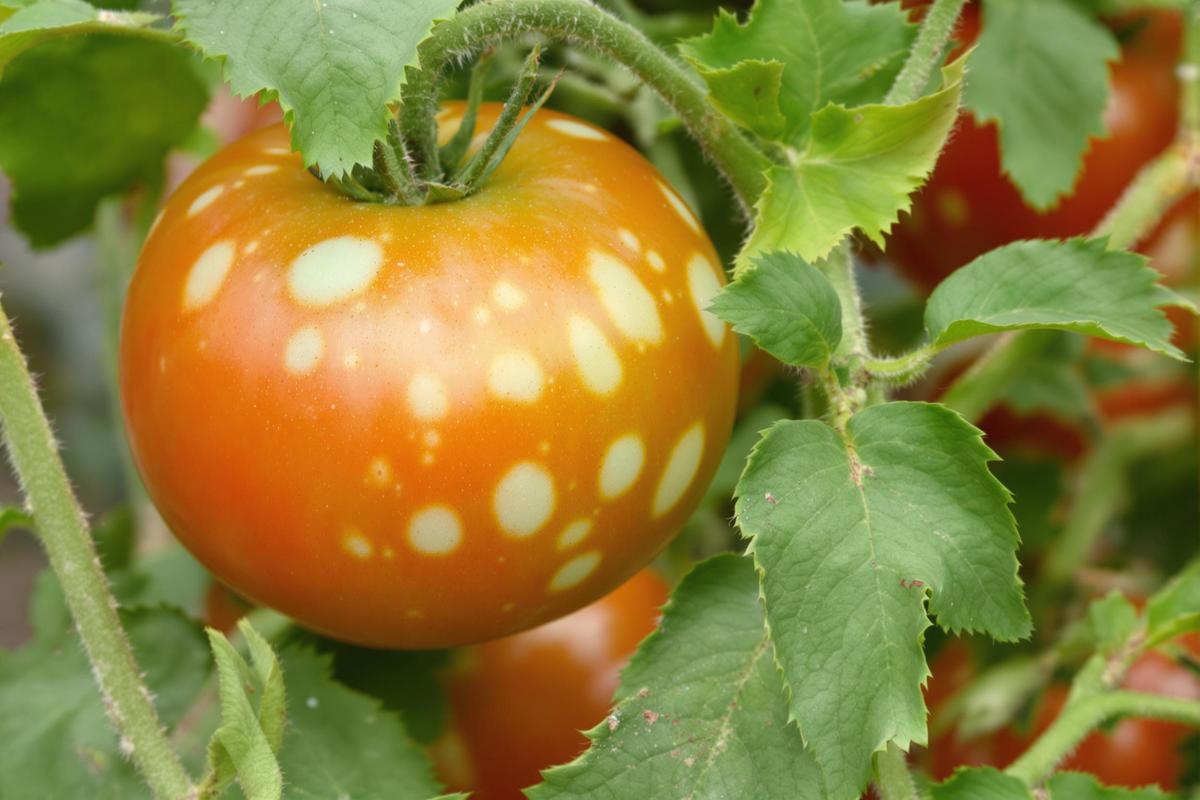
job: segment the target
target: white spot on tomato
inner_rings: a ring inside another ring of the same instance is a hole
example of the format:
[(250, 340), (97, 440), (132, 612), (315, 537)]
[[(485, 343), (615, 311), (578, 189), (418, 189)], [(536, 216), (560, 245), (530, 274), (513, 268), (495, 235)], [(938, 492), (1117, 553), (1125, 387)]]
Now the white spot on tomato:
[(696, 233), (700, 233), (701, 231), (698, 221), (688, 206), (675, 192), (675, 191), (662, 182), (656, 179), (656, 183), (660, 191), (668, 203), (681, 219)]
[(284, 362), (286, 369), (293, 374), (302, 375), (312, 372), (320, 362), (324, 349), (324, 340), (320, 331), (315, 327), (310, 326), (302, 328), (294, 333), (288, 341), (285, 349)]
[(351, 529), (344, 534), (342, 540), (343, 549), (355, 558), (363, 560), (370, 558), (373, 553), (373, 545), (361, 532)]
[(555, 492), (553, 479), (544, 467), (532, 462), (520, 462), (513, 466), (499, 481), (493, 495), (493, 510), (501, 529), (508, 535), (520, 538), (528, 537), (542, 528), (550, 518), (555, 505)]
[(242, 173), (248, 177), (255, 177), (274, 173), (279, 171), (280, 167), (278, 165), (268, 164), (263, 165), (258, 165), (247, 169)]
[(654, 298), (630, 267), (615, 257), (596, 251), (588, 253), (590, 278), (596, 286), (601, 303), (619, 330), (630, 339), (655, 344), (661, 342), (663, 335), (663, 327)]
[(723, 343), (726, 331), (725, 324), (706, 308), (720, 290), (720, 282), (716, 273), (716, 268), (710, 261), (700, 254), (694, 254), (686, 266), (689, 290), (696, 312), (708, 338), (714, 347), (719, 349)]
[(379, 487), (385, 487), (391, 484), (393, 472), (390, 464), (386, 458), (380, 456), (373, 459), (368, 465), (366, 475), (367, 480), (369, 483)]
[(284, 156), (291, 155), (291, 151), (287, 148), (279, 147), (268, 147), (263, 152), (269, 155)]
[(243, 254), (249, 255), (254, 253), (257, 249), (259, 245), (259, 240), (252, 240), (243, 247)]
[(596, 128), (574, 120), (564, 119), (554, 119), (546, 121), (546, 127), (573, 138), (596, 141), (607, 141), (608, 136)]
[(423, 420), (434, 420), (443, 417), (449, 409), (449, 403), (448, 394), (444, 383), (441, 378), (431, 372), (419, 372), (414, 375), (409, 384), (407, 394), (409, 407), (414, 416)]
[(534, 403), (540, 396), (544, 378), (542, 370), (536, 359), (526, 351), (507, 351), (494, 356), (488, 371), (488, 387), (491, 394), (497, 399), (521, 403)]
[(229, 241), (223, 241), (212, 245), (202, 253), (191, 269), (185, 282), (183, 302), (184, 310), (191, 311), (202, 307), (211, 301), (220, 290), (233, 263), (236, 251), (235, 245)]
[(661, 273), (665, 271), (666, 266), (663, 258), (656, 250), (648, 250), (645, 257), (648, 264), (657, 272)]
[(462, 536), (462, 525), (458, 515), (454, 510), (444, 505), (434, 505), (422, 509), (413, 515), (408, 528), (408, 539), (410, 544), (416, 551), (428, 555), (445, 555), (451, 553), (459, 546)]
[(524, 305), (526, 301), (526, 294), (507, 280), (499, 280), (493, 288), (492, 295), (493, 300), (498, 307), (506, 311), (515, 311)]
[(213, 203), (224, 191), (224, 185), (216, 185), (201, 193), (191, 204), (188, 209), (186, 216), (190, 218), (199, 214)]
[(685, 431), (672, 450), (653, 499), (652, 512), (655, 518), (660, 517), (672, 509), (680, 500), (696, 476), (703, 453), (705, 437), (704, 423), (698, 421)]
[(641, 472), (645, 458), (645, 447), (638, 434), (630, 433), (619, 438), (612, 443), (603, 458), (598, 478), (599, 493), (604, 499), (611, 500), (621, 496), (633, 486)]
[(573, 316), (568, 319), (568, 340), (580, 374), (585, 385), (593, 392), (603, 395), (611, 393), (622, 381), (623, 371), (620, 359), (598, 326), (590, 320), (581, 316)]
[(628, 229), (622, 228), (618, 230), (618, 237), (624, 245), (635, 252), (640, 252), (640, 243), (636, 235)]
[(563, 550), (568, 549), (583, 541), (593, 528), (593, 520), (586, 518), (582, 518), (574, 521), (567, 525), (559, 535), (557, 541), (557, 545), (558, 549)]
[(599, 564), (602, 556), (599, 551), (593, 550), (571, 559), (556, 572), (549, 582), (548, 589), (552, 592), (564, 591), (578, 585), (591, 575)]
[(292, 262), (288, 275), (289, 286), (292, 296), (302, 304), (316, 306), (330, 305), (356, 296), (368, 288), (376, 276), (383, 262), (383, 253), (378, 243), (373, 240), (344, 236), (323, 241), (307, 249)]

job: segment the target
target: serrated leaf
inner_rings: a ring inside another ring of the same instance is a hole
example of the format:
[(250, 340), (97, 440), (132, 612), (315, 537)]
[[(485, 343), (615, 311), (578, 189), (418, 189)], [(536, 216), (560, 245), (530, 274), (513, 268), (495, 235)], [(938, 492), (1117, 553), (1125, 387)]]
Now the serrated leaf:
[(1120, 787), (1109, 787), (1101, 785), (1095, 775), (1075, 772), (1057, 772), (1048, 781), (1048, 790), (1049, 800), (1163, 800), (1171, 796), (1164, 793), (1155, 786), (1132, 789)]
[(1110, 90), (1107, 63), (1120, 55), (1115, 38), (1104, 26), (1070, 3), (1062, 0), (1006, 0), (984, 3), (982, 31), (971, 59), (971, 76), (963, 100), (978, 120), (998, 122), (1002, 166), (1032, 206), (1041, 210), (1051, 206), (1074, 186), (1090, 137), (1105, 133), (1103, 114)]
[[(149, 792), (127, 758), (120, 751), (117, 738), (104, 711), (90, 665), (77, 639), (36, 640), (19, 651), (0, 651), (0, 742), (0, 796), (8, 800), (41, 800), (45, 798), (149, 798)], [(169, 728), (179, 723), (209, 677), (209, 663), (204, 638), (198, 626), (173, 611), (158, 609), (123, 613), (122, 618), (160, 715)], [(38, 586), (63, 603), (51, 573)]]
[[(119, 193), (141, 182), (157, 182), (167, 150), (188, 137), (207, 102), (207, 88), (195, 70), (192, 56), (175, 44), (109, 35), (81, 37), (49, 41), (20, 55), (8, 67), (0, 84), (0, 167), (13, 183), (13, 221), (35, 246), (50, 246), (90, 227), (99, 201), (106, 196)], [(86, 125), (79, 116), (86, 108)]]
[(737, 492), (736, 517), (762, 575), (763, 593), (778, 659), (791, 692), (791, 708), (834, 796), (854, 796), (866, 783), (871, 754), (891, 740), (903, 749), (927, 738), (920, 686), (929, 674), (920, 643), (928, 621), (925, 605), (947, 631), (984, 631), (1003, 641), (1027, 636), (1031, 622), (1024, 607), (1015, 554), (1018, 541), (1007, 492), (986, 468), (995, 455), (981, 442), (981, 432), (946, 407), (932, 404), (896, 402), (865, 409), (850, 419), (847, 429), (848, 444), (827, 424), (814, 420), (780, 422), (767, 431), (749, 460)]
[(330, 679), (330, 659), (306, 648), (288, 647), (279, 654), (287, 687), (288, 722), (278, 759), (286, 779), (288, 800), (323, 800), (340, 797), (363, 798), (423, 798), (436, 796), (442, 791), (424, 754), (410, 741), (397, 715), (382, 710), (374, 699), (350, 690)]
[(618, 800), (665, 797), (753, 797), (757, 800), (823, 798), (820, 776), (795, 727), (788, 722), (785, 692), (773, 660), (753, 565), (749, 559), (726, 553), (701, 563), (683, 580), (667, 606), (659, 630), (644, 641), (623, 674), (613, 715), (588, 733), (592, 747), (573, 763), (545, 771), (544, 783), (528, 791), (530, 799), (583, 798)]
[(735, 331), (749, 336), (761, 348), (789, 365), (825, 369), (842, 338), (841, 308), (835, 289), (821, 272), (795, 255), (777, 252), (761, 255), (753, 260), (753, 266), (725, 287), (710, 306), (711, 311), (731, 325)]
[(1007, 775), (991, 767), (961, 768), (944, 783), (932, 787), (931, 792), (932, 800), (1033, 800), (1033, 796), (1029, 788), (1019, 779)]
[(277, 98), (291, 126), (293, 146), (302, 152), (305, 166), (319, 165), (323, 173), (342, 177), (358, 164), (372, 164), (373, 143), (386, 137), (389, 104), (398, 100), (407, 67), (417, 64), (417, 46), (428, 34), (435, 20), (452, 15), (459, 0), (267, 0), (248, 6), (239, 0), (174, 0), (173, 8), (185, 36), (208, 56), (224, 61), (226, 79), (235, 93), (245, 98), (261, 92)]
[(1105, 240), (1076, 238), (1065, 241), (1049, 240), (1020, 241), (990, 251), (952, 274), (930, 295), (925, 314), (926, 330), (938, 348), (975, 336), (1001, 331), (1033, 328), (1067, 330), (1144, 347), (1183, 360), (1185, 355), (1169, 341), (1173, 328), (1160, 306), (1187, 304), (1157, 282), (1161, 276), (1148, 266), (1144, 256), (1122, 251), (1107, 250)]
[(840, 0), (758, 0), (744, 26), (730, 12), (720, 12), (711, 33), (682, 42), (680, 48), (707, 82), (713, 103), (741, 125), (766, 138), (799, 146), (808, 134), (811, 114), (831, 103), (853, 106), (881, 102), (901, 66), (915, 33), (898, 7), (845, 3)]
[(106, 10), (100, 9), (82, 0), (38, 0), (6, 13), (0, 7), (0, 78), (9, 62), (26, 50), (55, 38), (93, 34), (120, 33), (168, 40), (174, 37), (165, 32), (147, 27), (162, 18), (156, 14)]
[(918, 188), (933, 167), (955, 119), (962, 87), (963, 59), (943, 69), (943, 89), (902, 106), (874, 104), (850, 108), (831, 104), (812, 116), (810, 140), (791, 165), (776, 165), (767, 170), (768, 186), (756, 204), (755, 226), (741, 257), (774, 250), (792, 251), (809, 262), (822, 258), (855, 227), (882, 246), (882, 234), (896, 221), (898, 212), (908, 207), (908, 195)]

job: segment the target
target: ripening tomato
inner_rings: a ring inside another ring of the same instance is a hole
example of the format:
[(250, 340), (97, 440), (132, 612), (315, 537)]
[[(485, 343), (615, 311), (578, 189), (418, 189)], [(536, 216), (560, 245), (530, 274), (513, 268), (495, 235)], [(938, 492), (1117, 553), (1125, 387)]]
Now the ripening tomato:
[[(1051, 210), (1041, 214), (1026, 205), (1016, 187), (1001, 170), (998, 135), (994, 122), (979, 126), (968, 112), (962, 113), (929, 180), (913, 199), (912, 208), (893, 229), (887, 240), (886, 255), (919, 287), (928, 291), (959, 267), (991, 249), (1021, 238), (1058, 237), (1087, 234), (1097, 225), (1140, 169), (1174, 140), (1178, 123), (1177, 84), (1173, 71), (1179, 47), (1150, 51), (1136, 38), (1124, 49), (1122, 59), (1111, 67), (1110, 95), (1105, 117), (1107, 136), (1091, 140), (1078, 180), (1069, 195)], [(977, 28), (976, 6), (967, 7), (962, 28), (964, 41), (972, 41)]]
[[(642, 156), (602, 130), (555, 112), (539, 112), (481, 192), (458, 202), (410, 207), (351, 201), (307, 173), (281, 125), (252, 134), (222, 151), (193, 174), (170, 199), (144, 247), (127, 299), (120, 347), (123, 406), (134, 457), (154, 501), (175, 534), (217, 577), (240, 594), (335, 638), (372, 646), (411, 648), (452, 646), (506, 635), (560, 617), (602, 596), (645, 565), (681, 526), (701, 497), (728, 440), (736, 398), (738, 342), (705, 308), (724, 280), (713, 248), (693, 214)], [(493, 124), (500, 107), (490, 103), (481, 112), (482, 130)], [(453, 129), (461, 107), (445, 111), (442, 129)]]
[(241, 618), (246, 615), (249, 608), (246, 602), (220, 583), (214, 580), (208, 585), (203, 598), (202, 619), (205, 625), (227, 634), (233, 630)]
[(450, 713), (447, 731), (432, 750), (436, 764), (452, 790), (470, 791), (479, 800), (505, 800), (522, 797), (521, 789), (539, 782), (541, 770), (570, 761), (588, 746), (582, 731), (592, 728), (608, 715), (620, 672), (640, 641), (653, 631), (667, 595), (665, 583), (651, 571), (644, 570), (614, 592), (584, 608), (540, 627), (460, 651), (445, 680)]

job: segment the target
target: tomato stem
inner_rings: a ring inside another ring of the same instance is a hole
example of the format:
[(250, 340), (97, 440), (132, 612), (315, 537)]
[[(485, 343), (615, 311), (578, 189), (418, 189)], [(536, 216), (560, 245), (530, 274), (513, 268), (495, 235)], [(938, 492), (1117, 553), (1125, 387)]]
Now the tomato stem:
[(56, 443), (7, 317), (0, 308), (0, 414), (3, 418), (6, 444), (40, 536), (90, 660), (106, 710), (121, 739), (122, 744), (157, 797), (173, 800), (188, 796), (192, 783), (168, 740), (118, 617), (117, 606), (101, 567), (86, 522), (57, 453)]
[(540, 33), (554, 40), (567, 40), (617, 61), (657, 92), (675, 112), (729, 182), (746, 215), (766, 186), (764, 171), (769, 162), (766, 156), (726, 118), (707, 101), (706, 90), (694, 77), (635, 28), (583, 0), (500, 0), (473, 5), (437, 25), (420, 47), (421, 69), (412, 72), (404, 88), (400, 122), (417, 164), (418, 176), (425, 181), (441, 181), (435, 118), (438, 106), (438, 86), (448, 66), (479, 50), (524, 33)]
[(935, 0), (925, 17), (916, 40), (904, 65), (883, 102), (890, 105), (900, 105), (911, 102), (920, 97), (935, 66), (942, 61), (947, 45), (966, 0)]
[(1025, 753), (1006, 770), (1007, 774), (1019, 778), (1031, 787), (1042, 783), (1068, 753), (1095, 728), (1109, 719), (1126, 716), (1165, 720), (1200, 728), (1200, 702), (1146, 693), (1123, 691), (1083, 696), (1069, 701), (1056, 719)]

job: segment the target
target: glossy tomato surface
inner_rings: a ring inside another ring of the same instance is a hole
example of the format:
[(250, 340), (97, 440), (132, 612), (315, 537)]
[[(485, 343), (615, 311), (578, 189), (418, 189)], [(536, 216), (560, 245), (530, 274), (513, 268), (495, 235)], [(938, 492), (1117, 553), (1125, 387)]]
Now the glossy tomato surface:
[[(505, 635), (560, 617), (602, 596), (645, 565), (681, 526), (705, 489), (727, 442), (736, 400), (737, 339), (704, 308), (724, 280), (713, 249), (695, 217), (642, 156), (607, 133), (561, 114), (539, 111), (482, 191), (462, 201), (412, 208), (352, 201), (311, 177), (291, 151), (282, 125), (256, 132), (222, 151), (193, 174), (172, 197), (146, 243), (128, 295), (120, 347), (123, 403), (134, 458), (157, 506), (176, 535), (219, 579), (250, 600), (270, 606), (331, 637), (365, 645), (404, 648), (451, 646)], [(442, 129), (452, 133), (459, 109), (443, 112)], [(498, 106), (482, 110), (482, 130), (494, 122)]]
[(439, 769), (453, 790), (471, 791), (479, 800), (505, 800), (522, 797), (521, 789), (539, 782), (541, 769), (568, 762), (587, 748), (587, 738), (580, 732), (592, 728), (608, 715), (620, 672), (641, 640), (653, 631), (668, 592), (662, 580), (646, 569), (606, 597), (564, 618), (519, 634), (462, 650), (445, 680), (451, 709), (449, 728), (434, 750)]
[[(1178, 123), (1177, 82), (1173, 74), (1179, 41), (1156, 34), (1160, 26), (1150, 25), (1126, 45), (1121, 60), (1111, 66), (1109, 100), (1104, 117), (1108, 135), (1091, 140), (1076, 184), (1064, 199), (1049, 211), (1039, 212), (1026, 205), (1014, 183), (1002, 172), (997, 128), (994, 123), (979, 125), (969, 112), (962, 113), (928, 183), (914, 196), (911, 212), (903, 215), (888, 237), (886, 255), (920, 288), (930, 290), (961, 265), (996, 247), (1021, 238), (1061, 237), (1088, 234), (1101, 220), (1140, 169), (1174, 140)], [(978, 31), (977, 6), (967, 8), (960, 32), (963, 40), (972, 41)]]

